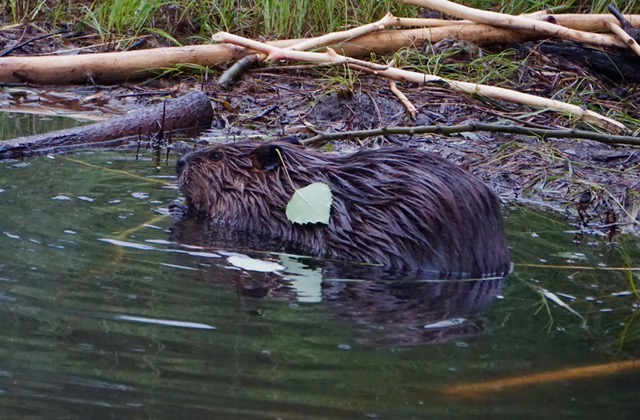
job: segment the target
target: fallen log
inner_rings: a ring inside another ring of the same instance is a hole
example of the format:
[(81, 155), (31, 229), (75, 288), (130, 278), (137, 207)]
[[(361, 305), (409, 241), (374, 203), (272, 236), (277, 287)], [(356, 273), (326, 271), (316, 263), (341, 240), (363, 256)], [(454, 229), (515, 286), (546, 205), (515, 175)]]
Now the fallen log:
[[(233, 60), (237, 60), (253, 52), (247, 49), (227, 44), (217, 44), (185, 47), (173, 47), (134, 51), (57, 56), (13, 57), (0, 57), (0, 83), (20, 83), (61, 85), (76, 84), (104, 84), (138, 80), (150, 77), (160, 69), (170, 68), (182, 64), (191, 64), (213, 67)], [(350, 57), (368, 57), (372, 54), (387, 54), (396, 52), (399, 48), (421, 45), (426, 41), (435, 42), (452, 36), (482, 44), (513, 42), (531, 39), (531, 35), (505, 30), (491, 31), (491, 27), (484, 25), (455, 25), (438, 28), (424, 28), (396, 31), (387, 31), (369, 34), (334, 48)], [(268, 45), (285, 48), (307, 41), (306, 39), (291, 39), (269, 42)]]
[(65, 152), (73, 149), (91, 147), (112, 147), (136, 141), (141, 135), (145, 136), (160, 132), (166, 134), (170, 132), (210, 128), (213, 117), (213, 112), (210, 101), (206, 94), (196, 91), (171, 100), (101, 122), (75, 128), (56, 131), (43, 134), (0, 141), (0, 159), (17, 158), (33, 155)]

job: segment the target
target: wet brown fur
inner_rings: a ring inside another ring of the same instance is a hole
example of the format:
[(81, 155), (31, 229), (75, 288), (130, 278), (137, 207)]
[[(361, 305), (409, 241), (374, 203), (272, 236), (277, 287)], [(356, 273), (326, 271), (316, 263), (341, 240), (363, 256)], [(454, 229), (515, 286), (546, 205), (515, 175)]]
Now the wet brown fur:
[[(231, 144), (213, 146), (185, 155), (178, 164), (180, 190), (188, 197), (191, 208), (206, 215), (216, 222), (235, 231), (254, 233), (266, 238), (281, 240), (298, 251), (318, 257), (382, 264), (386, 268), (407, 271), (435, 271), (441, 273), (465, 273), (473, 276), (488, 275), (505, 275), (510, 269), (510, 258), (504, 231), (499, 199), (486, 185), (458, 167), (435, 155), (414, 149), (396, 148), (377, 150), (363, 150), (348, 156), (320, 152), (285, 143), (240, 142)], [(285, 208), (294, 191), (276, 154), (276, 148), (280, 153), (295, 187), (300, 188), (314, 182), (326, 182), (334, 193), (329, 225), (295, 225), (286, 218)]]

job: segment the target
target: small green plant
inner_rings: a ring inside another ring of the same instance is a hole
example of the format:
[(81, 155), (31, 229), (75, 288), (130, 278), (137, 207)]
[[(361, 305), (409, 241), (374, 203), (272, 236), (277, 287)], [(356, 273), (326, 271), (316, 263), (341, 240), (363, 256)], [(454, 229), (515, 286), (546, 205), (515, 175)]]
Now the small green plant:
[(520, 69), (527, 64), (527, 57), (520, 58), (514, 49), (506, 49), (496, 52), (487, 51), (479, 48), (475, 45), (462, 42), (456, 42), (446, 47), (430, 45), (423, 51), (413, 48), (402, 50), (396, 57), (400, 67), (407, 67), (422, 73), (444, 77), (451, 80), (470, 81), (497, 86), (505, 84), (510, 85), (516, 80)]
[(632, 255), (630, 248), (632, 245), (627, 241), (623, 240), (619, 241), (621, 246), (618, 248), (621, 254), (624, 265), (629, 269), (623, 272), (625, 278), (629, 285), (630, 290), (633, 292), (637, 300), (640, 301), (640, 292), (638, 286), (639, 281), (636, 275), (637, 265), (638, 261), (634, 261)]
[(138, 36), (146, 30), (153, 28), (153, 20), (159, 9), (168, 3), (159, 1), (149, 0), (135, 1), (137, 0), (112, 0), (103, 2), (96, 2), (89, 6), (85, 6), (85, 15), (84, 22), (95, 30), (100, 36), (103, 43), (115, 35), (130, 34), (128, 35)]
[(321, 95), (317, 98), (335, 93), (342, 97), (351, 97), (357, 89), (359, 72), (354, 70), (345, 64), (340, 68), (329, 68), (326, 72), (321, 75), (321, 81), (319, 89)]

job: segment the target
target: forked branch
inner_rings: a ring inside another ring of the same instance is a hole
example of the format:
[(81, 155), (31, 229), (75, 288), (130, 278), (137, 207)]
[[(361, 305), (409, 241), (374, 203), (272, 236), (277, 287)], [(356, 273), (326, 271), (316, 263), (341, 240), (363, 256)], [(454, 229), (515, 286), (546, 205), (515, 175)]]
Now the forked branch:
[(303, 61), (316, 63), (347, 64), (352, 67), (369, 73), (395, 80), (406, 81), (419, 84), (435, 82), (446, 86), (455, 91), (483, 96), (495, 99), (546, 109), (564, 112), (609, 131), (617, 133), (627, 130), (624, 125), (614, 120), (589, 110), (567, 103), (507, 89), (474, 83), (454, 81), (432, 75), (394, 68), (351, 58), (338, 54), (333, 50), (329, 48), (324, 53), (295, 51), (278, 47), (227, 33), (217, 33), (214, 38), (219, 41), (242, 46), (266, 54), (269, 60)]

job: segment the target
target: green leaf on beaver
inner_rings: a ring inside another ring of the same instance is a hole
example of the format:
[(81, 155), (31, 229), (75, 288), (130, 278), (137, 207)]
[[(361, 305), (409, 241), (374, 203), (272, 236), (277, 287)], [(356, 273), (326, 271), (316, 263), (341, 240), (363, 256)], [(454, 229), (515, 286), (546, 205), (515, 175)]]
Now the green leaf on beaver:
[(291, 222), (300, 224), (313, 223), (318, 223), (329, 224), (330, 210), (333, 198), (331, 190), (327, 184), (318, 182), (309, 185), (303, 188), (296, 190), (289, 202), (286, 209), (286, 213), (287, 217)]

